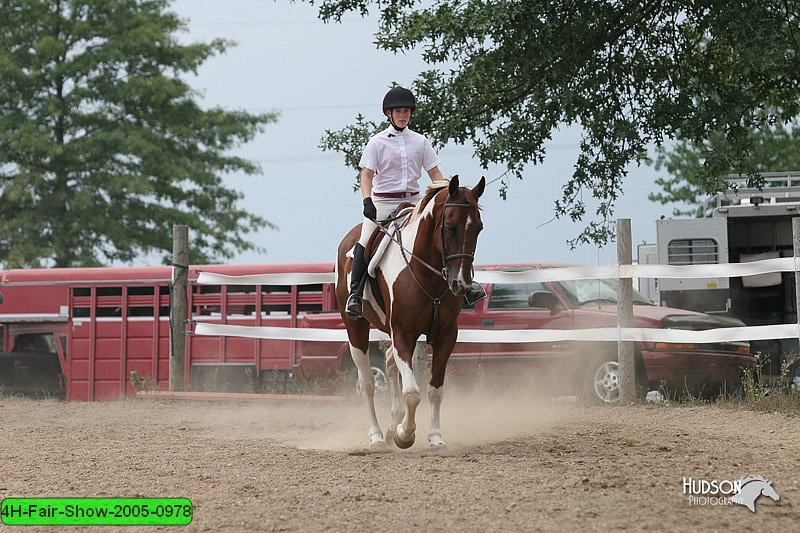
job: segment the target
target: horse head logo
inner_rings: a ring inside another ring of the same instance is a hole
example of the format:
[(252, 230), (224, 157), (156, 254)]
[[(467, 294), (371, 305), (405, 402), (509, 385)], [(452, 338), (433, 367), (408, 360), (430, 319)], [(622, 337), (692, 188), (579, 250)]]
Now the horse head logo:
[(741, 487), (738, 493), (730, 497), (731, 501), (736, 504), (746, 506), (751, 512), (755, 512), (755, 503), (758, 498), (763, 495), (768, 497), (775, 501), (779, 501), (780, 497), (772, 485), (772, 482), (766, 480), (761, 476), (748, 476), (740, 479)]

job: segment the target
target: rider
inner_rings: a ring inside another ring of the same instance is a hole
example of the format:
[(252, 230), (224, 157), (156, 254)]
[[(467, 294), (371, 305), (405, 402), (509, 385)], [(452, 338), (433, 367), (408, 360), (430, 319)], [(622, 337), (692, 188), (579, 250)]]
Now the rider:
[[(365, 248), (376, 226), (376, 220), (386, 220), (401, 202), (416, 203), (420, 200), (420, 188), (418, 183), (423, 168), (433, 182), (444, 179), (439, 169), (440, 159), (425, 136), (411, 130), (408, 126), (417, 103), (412, 92), (400, 86), (395, 86), (387, 92), (383, 100), (382, 110), (390, 122), (389, 127), (375, 135), (368, 142), (359, 164), (362, 170), (360, 182), (364, 209), (361, 235), (354, 249), (350, 293), (346, 306), (346, 314), (352, 318), (362, 317), (363, 305), (362, 298), (367, 266), (364, 256)], [(471, 301), (476, 301), (486, 296), (479, 284), (474, 283), (466, 296)]]

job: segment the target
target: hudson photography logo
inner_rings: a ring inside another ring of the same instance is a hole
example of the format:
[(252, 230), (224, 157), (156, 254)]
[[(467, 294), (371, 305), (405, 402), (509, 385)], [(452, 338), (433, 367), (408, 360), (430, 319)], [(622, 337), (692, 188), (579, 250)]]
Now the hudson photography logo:
[(765, 496), (777, 502), (780, 498), (772, 483), (761, 476), (748, 476), (735, 480), (718, 480), (698, 479), (684, 477), (682, 481), (683, 493), (688, 499), (690, 505), (709, 506), (728, 506), (739, 505), (747, 507), (752, 513), (756, 511), (756, 502), (761, 496)]

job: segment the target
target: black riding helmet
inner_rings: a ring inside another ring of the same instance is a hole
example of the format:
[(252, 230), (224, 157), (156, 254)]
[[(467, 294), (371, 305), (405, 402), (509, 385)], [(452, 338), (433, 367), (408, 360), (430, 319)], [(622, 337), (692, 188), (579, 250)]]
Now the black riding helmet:
[(401, 129), (396, 127), (393, 120), (388, 112), (392, 109), (399, 108), (409, 108), (413, 112), (416, 107), (416, 101), (412, 91), (400, 86), (395, 86), (386, 93), (383, 100), (383, 106), (382, 106), (384, 114), (389, 117), (390, 122), (394, 127), (400, 131), (403, 131)]

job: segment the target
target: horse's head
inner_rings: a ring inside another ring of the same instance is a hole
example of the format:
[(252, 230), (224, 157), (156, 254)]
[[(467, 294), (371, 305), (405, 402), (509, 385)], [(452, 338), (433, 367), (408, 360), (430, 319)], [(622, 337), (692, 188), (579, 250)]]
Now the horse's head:
[(761, 494), (770, 498), (775, 501), (779, 501), (780, 497), (777, 492), (773, 487), (771, 482), (767, 481), (761, 488)]
[(483, 227), (478, 204), (478, 200), (485, 188), (485, 177), (473, 188), (459, 187), (458, 176), (452, 176), (446, 194), (441, 193), (436, 197), (439, 220), (438, 233), (435, 241), (443, 262), (442, 274), (452, 292), (457, 295), (463, 294), (471, 285), (473, 274), (473, 262), (479, 234)]

